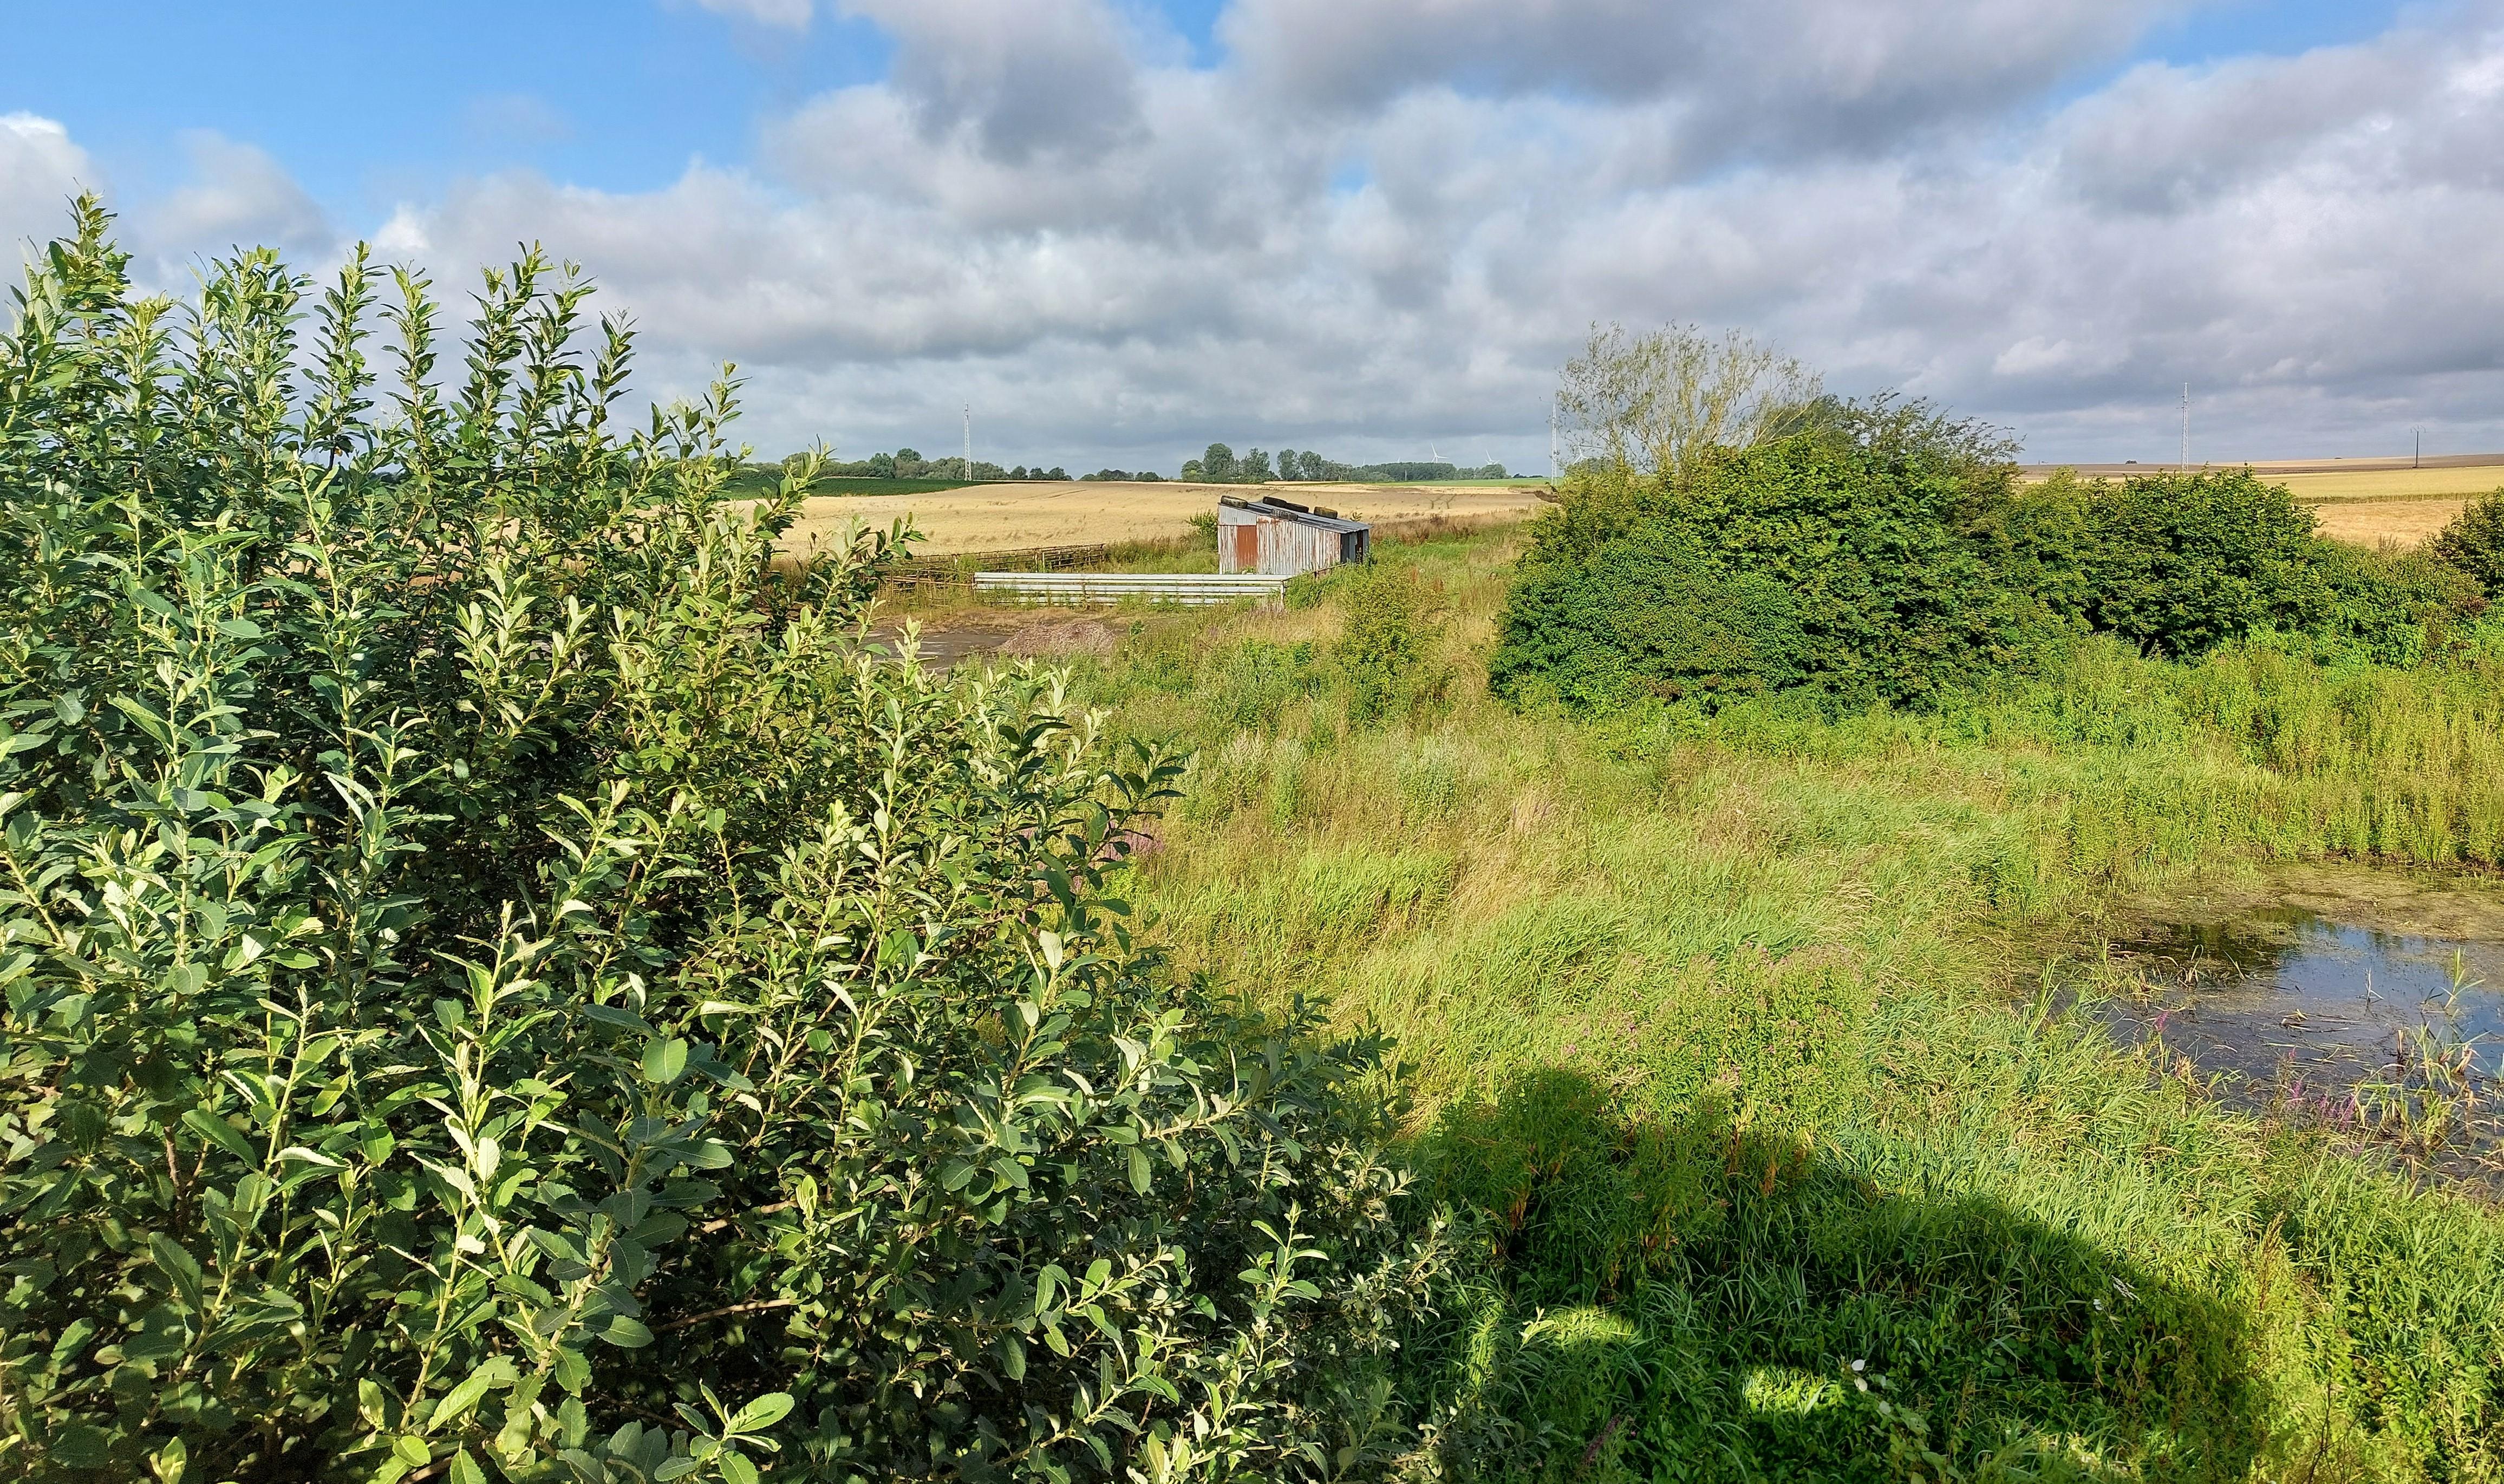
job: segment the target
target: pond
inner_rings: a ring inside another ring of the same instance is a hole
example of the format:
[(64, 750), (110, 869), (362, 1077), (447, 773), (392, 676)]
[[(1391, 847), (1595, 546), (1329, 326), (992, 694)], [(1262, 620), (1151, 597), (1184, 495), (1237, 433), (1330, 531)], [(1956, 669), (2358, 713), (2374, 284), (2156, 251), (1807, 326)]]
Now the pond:
[(2504, 1169), (2504, 884), (2411, 873), (2323, 868), (2132, 904), (2104, 964), (2102, 1012), (2116, 1034), (2185, 1059), (2216, 1082), (2220, 1095), (2296, 1122), (2325, 1125), (2388, 1148), (2419, 1165), (2491, 1182)]

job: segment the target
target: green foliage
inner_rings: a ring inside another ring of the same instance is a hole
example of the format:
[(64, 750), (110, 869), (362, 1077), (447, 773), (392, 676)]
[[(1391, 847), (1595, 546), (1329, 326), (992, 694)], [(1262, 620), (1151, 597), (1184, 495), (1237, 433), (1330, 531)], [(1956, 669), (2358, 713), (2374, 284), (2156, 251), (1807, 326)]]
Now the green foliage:
[(2471, 497), (2460, 513), (2430, 539), (2427, 549), (2429, 554), (2470, 575), (2489, 599), (2504, 599), (2504, 489)]
[[(2504, 1470), (2504, 1222), (2488, 1199), (2386, 1144), (2244, 1113), (2165, 1054), (2115, 1046), (2089, 1000), (2068, 1005), (2119, 910), (2199, 913), (2265, 886), (2390, 889), (2389, 876), (2296, 865), (2328, 855), (2482, 869), (2504, 861), (2504, 662), (2457, 644), (2414, 669), (2320, 662), (2273, 633), (2176, 663), (2104, 636), (2079, 639), (2034, 673), (1942, 696), (1935, 707), (1829, 714), (1772, 696), (1629, 709), (1583, 727), (1518, 712), (1465, 685), (1426, 721), (1344, 728), (1334, 693), (1244, 707), (1251, 674), (1337, 617), (1345, 588), (1323, 583), (1310, 612), (1171, 615), (1084, 677), (1121, 724), (1200, 742), (1195, 799), (1129, 884), (1160, 915), (1183, 961), (1280, 997), (1307, 991), (1398, 1033), (1429, 1115), (1408, 1151), (1430, 1190), (1459, 1201), (1482, 1263), (1455, 1265), (1393, 1369), (1395, 1412), (1424, 1427), (1403, 1477), (1454, 1480), (2071, 1479), (2483, 1479)], [(1509, 594), (1513, 535), (1382, 547), (1441, 593), (1447, 636), (1480, 635)], [(2018, 550), (2036, 512), (2009, 511), (2000, 540)]]
[(1271, 481), (1398, 483), (1456, 479), (1502, 479), (1508, 476), (1501, 463), (1467, 469), (1445, 462), (1401, 462), (1355, 466), (1330, 460), (1313, 451), (1282, 450), (1273, 459), (1264, 450), (1255, 448), (1238, 458), (1228, 444), (1211, 444), (1200, 459), (1187, 461), (1179, 477), (1186, 481), (1218, 483), (1258, 484)]
[(2485, 607), (2481, 593), (2460, 572), (2425, 556), (2376, 553), (2317, 537), (2313, 513), (2295, 504), (2286, 489), (2243, 471), (2151, 475), (2115, 483), (2058, 478), (2020, 499), (2007, 525), (2010, 547), (2037, 577), (2037, 588), (2059, 610), (2158, 654), (2189, 658), (2259, 635), (2319, 658), (2408, 666), (2440, 649)]
[(2284, 486), (2270, 485), (2246, 470), (2152, 475), (2084, 487), (2083, 530), (2077, 559), (2087, 588), (2084, 616), (2092, 626), (2170, 657), (2193, 656), (2260, 629), (2307, 631), (2326, 613), (2331, 602), (2312, 513), (2296, 504)]
[(1728, 571), (1713, 561), (1691, 530), (1652, 531), (1606, 542), (1584, 564), (1527, 563), (1507, 609), (1505, 638), (1491, 668), (1499, 692), (1524, 700), (1549, 696), (1580, 711), (1622, 705), (1643, 698), (1722, 697), (1794, 687), (1807, 682), (1810, 642), (1795, 594), (1772, 578), (1749, 571)]
[(1674, 701), (1804, 688), (1831, 706), (1923, 702), (2030, 656), (2055, 629), (2048, 609), (1994, 569), (1991, 546), (1966, 533), (1980, 476), (1951, 457), (1912, 453), (1853, 430), (1826, 428), (1697, 463), (1678, 486), (1617, 466), (1580, 470), (1565, 481), (1562, 509), (1542, 518), (1505, 615), (1489, 676), (1498, 694), (1522, 702), (1552, 699), (1582, 710), (1653, 697)]
[(1925, 403), (1883, 397), (1865, 404), (1820, 400), (1798, 416), (1806, 430), (1775, 442), (1687, 461), (1675, 481), (1604, 461), (1580, 467), (1564, 481), (1562, 507), (1542, 517), (1505, 614), (1489, 676), (1500, 696), (1585, 712), (1652, 700), (1715, 704), (1747, 695), (1802, 692), (1830, 710), (1870, 703), (1930, 705), (1957, 688), (2037, 666), (2066, 630), (2111, 632), (2154, 654), (2189, 658), (2256, 635), (2322, 660), (2411, 666), (2459, 640), (2486, 604), (2457, 563), (2362, 551), (2316, 537), (2312, 514), (2248, 470), (2082, 483), (2065, 471), (2030, 490), (2018, 487), (2005, 435)]
[(1331, 653), (1345, 688), (1349, 720), (1364, 724), (1440, 698), (1441, 679), (1427, 664), (1430, 628), (1426, 610), (1428, 597), (1414, 569), (1375, 562), (1359, 569), (1343, 589), (1341, 632)]
[(196, 306), (135, 298), (94, 203), (34, 269), (0, 358), (0, 1465), (11, 1478), (567, 1480), (1174, 1477), (1225, 1469), (1285, 1477), (1321, 1465), (1345, 1410), (1380, 1421), (1366, 1370), (1440, 1249), (1411, 1240), (1403, 1177), (1380, 1159), (1379, 1040), (1325, 1041), (1309, 1009), (1261, 1018), (1168, 971), (1098, 889), (1174, 770), (1148, 751), (1116, 761), (1044, 673), (951, 688), (864, 645), (866, 598), (904, 532), (861, 532), (837, 559), (778, 576), (773, 553), (814, 471), (801, 466), (763, 502), (723, 500), (731, 389), (616, 431), (632, 342), (609, 324), (582, 354), (584, 286), (536, 254), (488, 279), (447, 384), (427, 282), (398, 275), (387, 393), (367, 354), (380, 284), (361, 253), (318, 301), (265, 251), (212, 265)]
[(2386, 554), (2324, 540), (2314, 558), (2325, 598), (2321, 610), (2310, 626), (2323, 657), (2403, 668), (2414, 667), (2446, 648), (2455, 635), (2487, 609), (2487, 604), (2474, 576), (2424, 552)]
[(1439, 1398), (1439, 1440), (1454, 1475), (1483, 1479), (1845, 1477), (1912, 1444), (1928, 1476), (2028, 1477), (2069, 1462), (2064, 1440), (2124, 1446), (2148, 1469), (2213, 1478), (2242, 1478), (2267, 1436), (2267, 1396), (2249, 1372), (2252, 1320), (2202, 1285), (2174, 1282), (1996, 1196), (1904, 1179), (1901, 1151), (1860, 1136), (1822, 1148), (1779, 1131), (1750, 1129), (1710, 1101), (1679, 1121), (1629, 1120), (1588, 1077), (1546, 1069), (1507, 1079), (1497, 1096), (1449, 1108), (1423, 1151), (1446, 1190), (1488, 1215), (1499, 1281), (1463, 1292), (1474, 1332), (1443, 1350), (1441, 1372), (1408, 1383)]

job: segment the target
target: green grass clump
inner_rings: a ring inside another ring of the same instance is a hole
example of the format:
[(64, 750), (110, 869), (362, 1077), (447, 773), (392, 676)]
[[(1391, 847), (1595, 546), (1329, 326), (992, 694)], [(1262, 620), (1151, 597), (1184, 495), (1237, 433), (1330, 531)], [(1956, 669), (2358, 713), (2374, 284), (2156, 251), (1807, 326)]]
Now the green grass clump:
[(1383, 547), (1417, 597), (1418, 665), (1453, 678), (1418, 704), (1383, 712), (1334, 664), (1351, 604), (1381, 580), (1341, 573), (1286, 612), (1141, 617), (1116, 658), (1084, 664), (1076, 687), (1125, 729), (1199, 750), (1184, 799), (1130, 882), (1183, 964), (1259, 996), (1325, 998), (1339, 1020), (1396, 1036), (1418, 1102), (1406, 1152), (1427, 1185), (1463, 1210), (1486, 1261), (1449, 1280), (1434, 1325), (1411, 1336), (1391, 1404), (1412, 1470), (1442, 1478), (2496, 1478), (2504, 1475), (2504, 1220), (2478, 1194), (2423, 1188), (2406, 1167), (2231, 1110), (2161, 1053), (2127, 1049), (2044, 992), (2048, 959), (2088, 944), (2114, 899), (2334, 855), (2485, 869), (2504, 858), (2504, 667), (2472, 646), (2410, 671), (2319, 659), (2265, 636), (2183, 664), (2083, 638), (2034, 676), (1954, 689), (1926, 710), (1830, 710), (1785, 697), (1635, 707), (1589, 724), (1505, 707), (1482, 682), (1518, 537), (1503, 534)]

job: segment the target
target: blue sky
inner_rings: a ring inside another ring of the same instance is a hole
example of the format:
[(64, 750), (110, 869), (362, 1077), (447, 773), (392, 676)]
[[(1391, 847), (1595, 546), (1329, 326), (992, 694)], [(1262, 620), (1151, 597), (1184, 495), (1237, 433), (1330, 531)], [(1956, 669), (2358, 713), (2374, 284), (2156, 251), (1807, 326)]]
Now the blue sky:
[[(522, 4), (447, 0), (400, 7), (272, 0), (249, 6), (122, 0), (117, 30), (145, 44), (114, 47), (111, 64), (11, 69), (8, 105), (65, 121), (135, 185), (173, 183), (181, 174), (180, 133), (204, 128), (270, 150), (317, 198), (343, 211), (388, 209), (398, 199), (464, 173), (521, 165), (583, 185), (621, 190), (660, 188), (696, 157), (732, 163), (751, 157), (760, 121), (825, 89), (883, 78), (894, 53), (890, 38), (871, 21), (828, 13), (802, 32), (727, 17), (693, 5), (629, 0), (529, 0)], [(2157, 22), (2122, 61), (2097, 58), (2080, 86), (2143, 58), (2194, 64), (2254, 53), (2283, 54), (2380, 35), (2402, 8), (2393, 0), (2243, 0)], [(17, 0), (11, 28), (23, 56), (80, 57), (102, 42), (92, 0)], [(1221, 0), (1165, 0), (1152, 9), (1205, 67), (1222, 64)], [(270, 86), (271, 58), (285, 59), (285, 86)]]
[[(2444, 441), (2503, 441), (2491, 343), (2453, 328), (2367, 351), (2297, 321), (2328, 293), (2363, 310), (2431, 287), (2410, 253), (2482, 252), (2495, 187), (2454, 145), (2483, 119), (2496, 5), (2338, 0), (1769, 0), (1753, 13), (1625, 0), (533, 0), (533, 4), (118, 6), (17, 0), (11, 34), (25, 58), (0, 85), (27, 158), (1, 164), (0, 223), (28, 235), (70, 180), (106, 189), (139, 241), (169, 266), (259, 226), (310, 261), (362, 235), (446, 266), (530, 236), (586, 261), (648, 328), (656, 395), (692, 385), (719, 358), (748, 366), (758, 442), (934, 443), (941, 409), (974, 397), (1007, 457), (1173, 463), (1204, 436), (1388, 456), (1433, 440), (1544, 459), (1543, 387), (1591, 319), (1690, 319), (1765, 335), (1815, 359), (1845, 391), (1907, 385), (2011, 423), (2046, 457), (2134, 456), (2159, 388), (2194, 380), (2223, 457), (2337, 452), (2427, 422)], [(2410, 209), (2422, 249), (2379, 242), (2324, 172)], [(2152, 244), (2207, 238), (2254, 237), (2243, 260), (2203, 252), (2171, 283)], [(2106, 276), (2123, 305), (2071, 292)]]

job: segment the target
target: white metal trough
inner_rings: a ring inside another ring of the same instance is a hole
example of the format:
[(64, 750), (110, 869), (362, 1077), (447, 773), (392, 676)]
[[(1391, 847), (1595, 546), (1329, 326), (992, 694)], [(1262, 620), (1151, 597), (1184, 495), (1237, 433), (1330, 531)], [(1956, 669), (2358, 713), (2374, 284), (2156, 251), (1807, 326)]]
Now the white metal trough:
[(1189, 605), (1219, 605), (1252, 599), (1272, 604), (1282, 602), (1289, 575), (1258, 573), (1221, 574), (1150, 574), (1093, 572), (979, 571), (973, 574), (973, 590), (980, 596), (1068, 604), (1114, 604), (1130, 599)]

